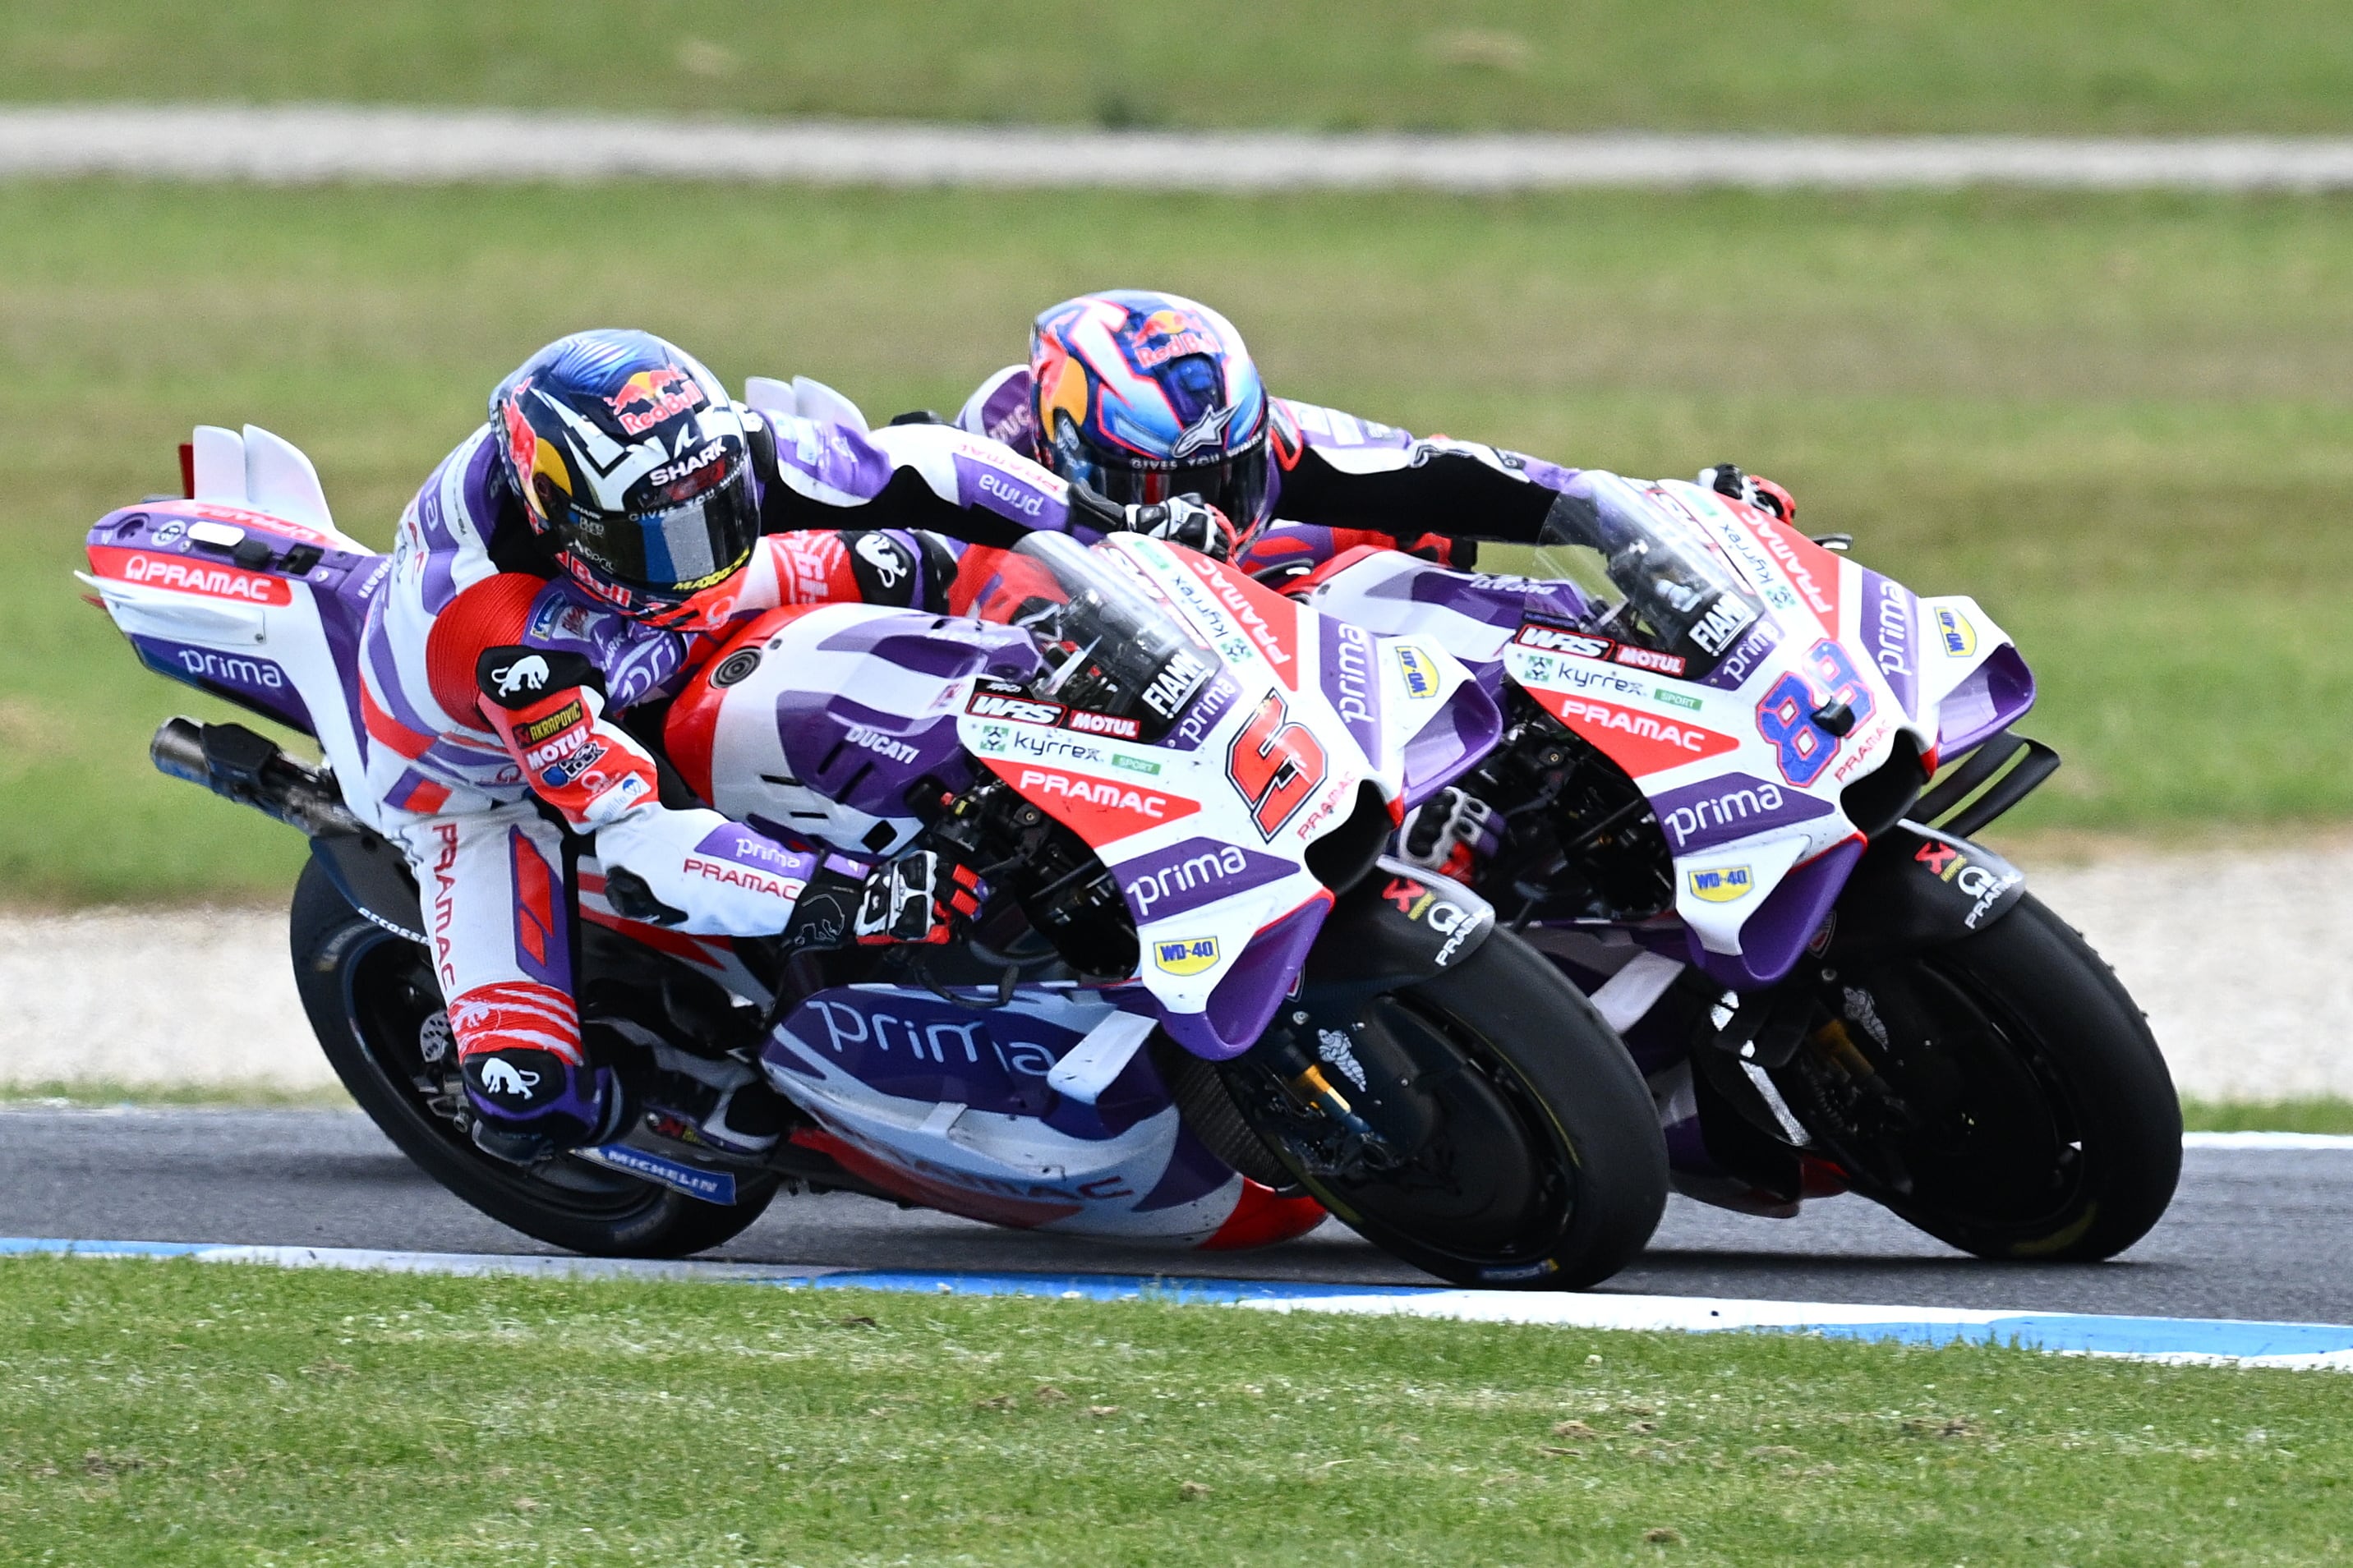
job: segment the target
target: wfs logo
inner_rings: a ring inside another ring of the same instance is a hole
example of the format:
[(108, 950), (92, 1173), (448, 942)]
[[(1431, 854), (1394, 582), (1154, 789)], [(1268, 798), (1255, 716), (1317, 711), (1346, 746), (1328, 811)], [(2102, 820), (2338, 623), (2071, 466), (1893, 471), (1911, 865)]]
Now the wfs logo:
[(1704, 901), (1718, 903), (1739, 901), (1756, 889), (1750, 867), (1740, 866), (1708, 869), (1695, 869), (1687, 874), (1688, 884), (1694, 896)]

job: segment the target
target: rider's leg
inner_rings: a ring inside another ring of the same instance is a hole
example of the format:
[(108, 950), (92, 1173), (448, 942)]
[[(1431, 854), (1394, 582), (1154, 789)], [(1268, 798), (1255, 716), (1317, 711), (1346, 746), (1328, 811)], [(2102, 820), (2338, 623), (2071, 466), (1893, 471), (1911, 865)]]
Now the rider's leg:
[(480, 1142), (494, 1152), (535, 1153), (595, 1142), (610, 1137), (621, 1114), (622, 1095), (611, 1071), (592, 1067), (584, 1050), (574, 986), (574, 905), (567, 881), (562, 832), (527, 802), (429, 816), (394, 814), (396, 833), (417, 878), (424, 918)]

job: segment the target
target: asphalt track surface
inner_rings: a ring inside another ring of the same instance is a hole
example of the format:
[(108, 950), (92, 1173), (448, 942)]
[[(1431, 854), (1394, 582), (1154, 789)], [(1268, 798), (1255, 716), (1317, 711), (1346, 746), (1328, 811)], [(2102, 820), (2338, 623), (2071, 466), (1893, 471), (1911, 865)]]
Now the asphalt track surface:
[[(1860, 1198), (1819, 1202), (1788, 1222), (1747, 1218), (1674, 1199), (1648, 1255), (1606, 1288), (1637, 1293), (2353, 1324), (2353, 1151), (2189, 1149), (2177, 1203), (2158, 1229), (2122, 1258), (2100, 1265), (1989, 1264), (1955, 1253)], [(548, 1250), (477, 1214), (417, 1172), (356, 1111), (0, 1110), (0, 1235), (87, 1239), (181, 1241), (499, 1253)], [(1431, 1284), (1334, 1224), (1287, 1246), (1247, 1253), (1168, 1252), (1008, 1231), (852, 1195), (780, 1198), (755, 1226), (709, 1258), (862, 1268), (1113, 1273), (1363, 1283)]]
[(2044, 138), (2005, 136), (1896, 137), (1226, 132), (813, 121), (702, 121), (504, 110), (334, 105), (118, 104), (0, 108), (0, 175), (100, 175), (268, 182), (580, 180), (632, 176), (828, 184), (1055, 187), (1130, 184), (1146, 168), (1156, 188), (1206, 191), (1401, 188), (1482, 193), (1589, 188), (1951, 188), (1978, 184), (2091, 190), (2329, 190), (2353, 187), (2353, 137)]

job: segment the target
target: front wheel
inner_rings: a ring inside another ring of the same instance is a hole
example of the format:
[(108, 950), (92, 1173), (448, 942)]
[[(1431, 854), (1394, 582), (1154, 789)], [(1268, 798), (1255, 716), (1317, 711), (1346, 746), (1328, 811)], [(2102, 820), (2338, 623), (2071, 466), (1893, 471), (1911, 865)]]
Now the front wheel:
[(383, 1132), (425, 1172), (472, 1206), (513, 1229), (572, 1252), (607, 1257), (675, 1258), (701, 1251), (730, 1239), (757, 1219), (777, 1189), (775, 1177), (739, 1178), (736, 1205), (713, 1205), (578, 1159), (561, 1158), (528, 1171), (481, 1152), (454, 1119), (456, 1085), (447, 1059), (427, 1059), (449, 1047), (441, 996), (427, 951), (373, 924), (352, 908), (313, 858), (298, 881), (289, 923), (297, 989), (317, 1039), (348, 1091)]
[(1835, 1021), (1773, 1078), (1794, 1110), (1862, 1191), (1928, 1234), (1983, 1258), (2096, 1261), (2140, 1240), (2168, 1208), (2179, 1179), (2182, 1120), (2175, 1087), (2142, 1015), (2113, 973), (2080, 936), (2030, 894), (1993, 925), (1950, 945), (1886, 962), (1820, 972), (1820, 998)]
[(1369, 1103), (1366, 1114), (1394, 1132), (1378, 1158), (1334, 1159), (1327, 1124), (1305, 1115), (1261, 1047), (1222, 1069), (1236, 1108), (1304, 1190), (1357, 1232), (1409, 1264), (1457, 1283), (1501, 1288), (1577, 1289), (1609, 1278), (1644, 1247), (1662, 1213), (1667, 1187), (1665, 1152), (1649, 1094), (1622, 1044), (1587, 1000), (1541, 956), (1508, 931), (1497, 931), (1455, 969), (1364, 1002), (1345, 1039), (1354, 1074), (1335, 1062), (1335, 1087)]

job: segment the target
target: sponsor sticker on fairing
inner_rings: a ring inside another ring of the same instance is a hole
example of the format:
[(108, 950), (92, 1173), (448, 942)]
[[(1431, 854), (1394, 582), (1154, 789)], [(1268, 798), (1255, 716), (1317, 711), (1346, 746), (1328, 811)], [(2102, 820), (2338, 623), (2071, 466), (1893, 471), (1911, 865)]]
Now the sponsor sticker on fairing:
[(1715, 903), (1729, 903), (1746, 898), (1755, 891), (1756, 884), (1750, 866), (1736, 866), (1690, 870), (1687, 874), (1687, 884), (1694, 896), (1704, 901)]
[(1527, 622), (1520, 626), (1514, 640), (1522, 646), (1543, 652), (1605, 661), (1616, 645), (1612, 638), (1538, 622)]
[(1214, 936), (1164, 941), (1156, 940), (1152, 944), (1155, 967), (1173, 975), (1188, 976), (1202, 973), (1215, 966), (1219, 961), (1219, 942)]
[(1967, 658), (1974, 654), (1977, 644), (1976, 632), (1973, 624), (1967, 616), (1949, 606), (1939, 606), (1935, 613), (1941, 644), (1947, 656), (1955, 658)]
[(1407, 697), (1417, 701), (1437, 697), (1442, 685), (1435, 664), (1419, 649), (1408, 645), (1398, 645), (1393, 650)]

